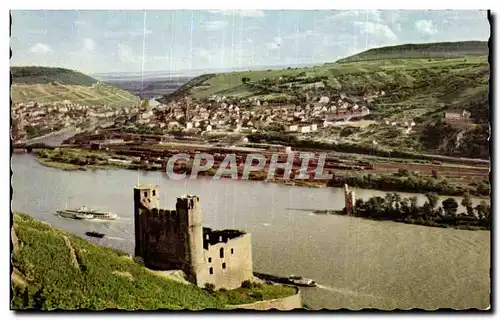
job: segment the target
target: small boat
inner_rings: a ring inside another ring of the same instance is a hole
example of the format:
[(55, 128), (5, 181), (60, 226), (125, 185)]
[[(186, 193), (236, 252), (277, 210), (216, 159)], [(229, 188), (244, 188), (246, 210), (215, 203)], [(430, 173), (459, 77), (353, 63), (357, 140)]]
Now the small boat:
[(89, 231), (84, 234), (90, 237), (102, 238), (106, 235), (98, 232), (93, 231)]
[(291, 275), (288, 277), (288, 281), (292, 284), (299, 286), (313, 287), (317, 286), (317, 283), (313, 280), (304, 278), (300, 276)]
[(267, 282), (287, 284), (291, 285), (307, 287), (313, 287), (317, 286), (317, 283), (313, 280), (304, 278), (300, 276), (293, 275), (287, 276), (289, 277), (279, 276), (275, 276), (273, 275), (254, 272), (254, 276)]
[(78, 209), (70, 209), (60, 210), (56, 212), (63, 217), (82, 220), (90, 220), (94, 219), (103, 220), (114, 220), (118, 218), (118, 215), (109, 212), (96, 210), (92, 210), (84, 206)]

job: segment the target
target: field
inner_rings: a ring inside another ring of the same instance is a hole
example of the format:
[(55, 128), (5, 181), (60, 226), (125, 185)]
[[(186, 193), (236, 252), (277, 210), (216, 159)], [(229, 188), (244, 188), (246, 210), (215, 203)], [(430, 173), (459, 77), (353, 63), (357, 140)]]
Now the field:
[(13, 103), (28, 102), (32, 101), (40, 103), (47, 103), (60, 102), (66, 100), (83, 105), (104, 105), (125, 106), (137, 104), (139, 102), (138, 98), (128, 92), (106, 84), (95, 84), (91, 86), (77, 85), (65, 85), (52, 83), (50, 84), (13, 84), (11, 87), (11, 95)]
[(139, 100), (134, 94), (111, 85), (105, 84), (91, 77), (76, 71), (59, 68), (33, 67), (11, 67), (12, 84), (11, 87), (11, 98), (13, 103), (30, 102), (47, 103), (60, 102), (66, 100), (84, 105), (102, 105), (125, 106), (137, 104)]

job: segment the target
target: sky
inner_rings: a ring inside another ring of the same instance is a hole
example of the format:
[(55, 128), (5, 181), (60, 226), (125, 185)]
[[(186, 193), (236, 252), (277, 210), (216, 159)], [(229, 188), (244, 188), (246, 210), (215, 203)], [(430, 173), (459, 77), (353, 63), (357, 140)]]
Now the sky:
[(176, 72), (188, 70), (227, 69), (257, 66), (273, 66), (333, 62), (343, 57), (375, 47), (412, 43), (477, 40), (487, 41), (491, 33), (486, 11), (473, 10), (421, 11), (354, 10), (346, 11), (324, 10), (248, 10), (244, 11), (226, 10), (128, 11), (108, 10), (104, 11), (12, 10), (11, 45), (12, 54), (11, 65), (38, 65), (69, 68), (88, 73), (135, 72), (161, 71)]

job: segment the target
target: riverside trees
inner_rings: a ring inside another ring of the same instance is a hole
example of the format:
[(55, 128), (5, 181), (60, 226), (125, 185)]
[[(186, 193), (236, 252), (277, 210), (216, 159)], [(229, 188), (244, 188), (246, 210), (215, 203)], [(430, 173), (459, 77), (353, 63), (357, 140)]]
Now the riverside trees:
[(485, 229), (489, 230), (491, 226), (491, 208), (484, 200), (474, 208), (469, 194), (465, 193), (461, 203), (465, 208), (466, 212), (459, 212), (459, 206), (457, 202), (454, 198), (448, 198), (442, 201), (439, 207), (439, 198), (436, 193), (426, 193), (427, 200), (422, 206), (418, 206), (416, 197), (404, 198), (396, 193), (387, 193), (385, 197), (373, 197), (365, 201), (361, 199), (356, 200), (354, 211), (354, 216), (376, 219), (387, 220), (440, 227), (452, 227), (470, 229)]

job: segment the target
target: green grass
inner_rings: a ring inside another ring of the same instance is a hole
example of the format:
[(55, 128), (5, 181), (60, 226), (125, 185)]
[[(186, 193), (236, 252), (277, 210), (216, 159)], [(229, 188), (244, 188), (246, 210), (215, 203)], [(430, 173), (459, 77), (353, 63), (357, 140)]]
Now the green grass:
[(233, 290), (209, 292), (191, 284), (185, 284), (154, 274), (135, 261), (126, 253), (116, 249), (99, 246), (65, 231), (54, 228), (23, 213), (14, 213), (13, 217), (15, 234), (14, 247), (11, 260), (14, 270), (12, 280), (13, 297), (11, 301), (11, 308), (17, 310), (30, 308), (45, 310), (61, 309), (68, 310), (81, 309), (100, 310), (108, 308), (131, 310), (146, 310), (163, 309), (178, 310), (225, 309), (227, 305), (256, 302), (261, 300), (285, 297), (296, 293), (294, 288), (280, 286), (262, 285), (249, 289), (240, 288)]
[(70, 171), (80, 170), (84, 167), (77, 165), (76, 165), (69, 163), (59, 162), (48, 160), (50, 159), (42, 158), (38, 157), (37, 159), (39, 163), (40, 163), (45, 166)]
[[(46, 310), (55, 309), (71, 310), (81, 308), (96, 310), (107, 308), (114, 308), (131, 310), (164, 308), (169, 309), (187, 309), (222, 308), (223, 304), (215, 297), (208, 294), (194, 285), (187, 285), (153, 275), (143, 267), (127, 258), (127, 255), (114, 249), (98, 246), (64, 231), (55, 229), (26, 215), (14, 214), (14, 228), (19, 241), (18, 249), (14, 250), (12, 258), (13, 267), (20, 271), (22, 281), (13, 281), (14, 296), (11, 304), (14, 309), (34, 308)], [(71, 254), (64, 237), (68, 238), (79, 265), (75, 268), (71, 263)]]

